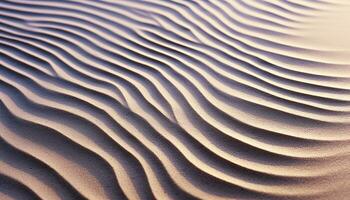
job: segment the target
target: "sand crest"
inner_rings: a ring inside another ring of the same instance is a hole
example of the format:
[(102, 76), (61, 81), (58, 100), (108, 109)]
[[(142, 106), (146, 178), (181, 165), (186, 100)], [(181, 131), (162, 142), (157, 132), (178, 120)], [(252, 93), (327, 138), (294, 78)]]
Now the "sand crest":
[(229, 199), (284, 200), (348, 200), (350, 196), (350, 44), (349, 33), (350, 3), (340, 0), (193, 0), (1, 0), (0, 5), (0, 199), (91, 200), (124, 199), (139, 200), (194, 199), (217, 200)]

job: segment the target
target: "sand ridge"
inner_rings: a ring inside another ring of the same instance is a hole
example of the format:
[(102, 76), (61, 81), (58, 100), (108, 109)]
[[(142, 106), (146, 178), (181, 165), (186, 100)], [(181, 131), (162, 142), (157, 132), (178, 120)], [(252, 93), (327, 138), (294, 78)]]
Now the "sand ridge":
[[(350, 191), (350, 46), (321, 45), (316, 36), (311, 40), (304, 36), (307, 29), (318, 25), (313, 19), (324, 16), (334, 16), (338, 9), (346, 10), (349, 6), (340, 0), (336, 1), (317, 0), (313, 1), (295, 0), (274, 1), (262, 0), (203, 1), (161, 0), (83, 0), (3, 0), (0, 6), (0, 199), (146, 199), (279, 199), (308, 199), (347, 199)], [(343, 12), (340, 19), (346, 20)]]

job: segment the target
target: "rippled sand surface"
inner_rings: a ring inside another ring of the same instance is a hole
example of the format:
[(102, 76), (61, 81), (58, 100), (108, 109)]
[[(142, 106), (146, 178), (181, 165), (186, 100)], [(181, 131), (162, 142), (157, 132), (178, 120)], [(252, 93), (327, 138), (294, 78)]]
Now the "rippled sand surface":
[(123, 0), (0, 0), (0, 200), (16, 199), (73, 200), (85, 199), (98, 200), (140, 199), (144, 200), (189, 199), (221, 200), (226, 199), (251, 200), (350, 200), (350, 1), (344, 0)]

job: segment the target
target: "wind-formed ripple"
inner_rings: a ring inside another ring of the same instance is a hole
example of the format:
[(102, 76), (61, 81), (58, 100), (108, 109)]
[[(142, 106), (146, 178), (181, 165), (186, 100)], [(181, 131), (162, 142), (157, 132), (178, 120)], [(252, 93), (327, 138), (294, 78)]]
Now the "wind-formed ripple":
[(336, 199), (347, 200), (350, 193), (350, 51), (308, 45), (298, 41), (303, 38), (302, 32), (314, 19), (349, 5), (339, 0), (285, 0), (281, 1), (253, 0), (208, 1), (154, 0), (2, 0), (0, 6), (0, 199), (132, 199), (182, 199), (289, 199)]

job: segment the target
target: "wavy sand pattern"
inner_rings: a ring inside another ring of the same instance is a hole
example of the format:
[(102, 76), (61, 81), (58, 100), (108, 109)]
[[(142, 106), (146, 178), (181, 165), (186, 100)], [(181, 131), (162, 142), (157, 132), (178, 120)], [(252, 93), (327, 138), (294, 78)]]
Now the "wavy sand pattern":
[[(120, 199), (143, 200), (188, 199), (261, 199), (278, 200), (289, 199), (346, 200), (350, 198), (350, 48), (346, 25), (339, 23), (350, 19), (345, 16), (350, 7), (346, 0), (199, 0), (193, 1), (173, 0), (1, 0), (0, 6), (0, 199), (29, 199), (66, 200), (91, 199), (95, 200)], [(343, 13), (342, 17), (335, 19), (336, 14)]]

